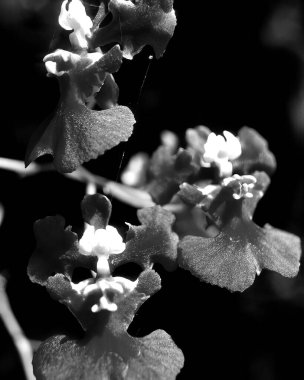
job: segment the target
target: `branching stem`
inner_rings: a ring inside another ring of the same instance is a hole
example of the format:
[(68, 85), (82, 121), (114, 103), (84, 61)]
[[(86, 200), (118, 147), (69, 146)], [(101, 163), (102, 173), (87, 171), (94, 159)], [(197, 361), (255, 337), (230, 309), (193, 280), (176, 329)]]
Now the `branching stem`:
[[(155, 205), (150, 196), (146, 191), (130, 187), (97, 175), (93, 174), (83, 167), (79, 167), (77, 170), (71, 173), (65, 173), (64, 175), (68, 178), (81, 182), (92, 188), (93, 185), (102, 190), (105, 195), (110, 195), (123, 202), (131, 206), (136, 208), (151, 207)], [(30, 164), (26, 170), (24, 167), (24, 163), (21, 161), (0, 157), (0, 169), (9, 170), (14, 172), (23, 178), (29, 176), (48, 171), (55, 171), (53, 164), (46, 164), (42, 165), (35, 163)]]

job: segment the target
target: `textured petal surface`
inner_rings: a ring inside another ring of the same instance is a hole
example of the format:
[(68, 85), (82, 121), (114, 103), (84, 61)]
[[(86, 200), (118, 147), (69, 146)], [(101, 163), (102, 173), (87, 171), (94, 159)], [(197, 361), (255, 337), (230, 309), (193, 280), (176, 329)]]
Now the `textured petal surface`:
[[(127, 333), (127, 329), (132, 320), (137, 309), (149, 296), (160, 288), (160, 278), (154, 271), (148, 270), (141, 274), (137, 287), (119, 305), (117, 312), (111, 313), (103, 312), (92, 315), (96, 323), (91, 325), (95, 333), (90, 333), (82, 340), (73, 340), (65, 336), (55, 336), (42, 343), (35, 355), (33, 360), (34, 372), (37, 379), (74, 379), (127, 379), (174, 379), (182, 367), (184, 360), (182, 353), (175, 345), (170, 336), (162, 330), (158, 330), (143, 338), (134, 338)], [(69, 303), (69, 293), (65, 292), (63, 303)]]
[(172, 270), (176, 268), (177, 252), (177, 247), (178, 237), (172, 230), (172, 225), (175, 219), (173, 215), (159, 206), (147, 208), (138, 211), (138, 218), (142, 225), (140, 226), (133, 226), (131, 225), (127, 235), (127, 242), (126, 249), (122, 254), (115, 256), (111, 256), (110, 261), (113, 268), (128, 262), (133, 262), (137, 263), (144, 268), (148, 268), (155, 262), (160, 263), (168, 270)]
[[(59, 78), (61, 90), (61, 97), (57, 109), (50, 119), (41, 125), (33, 136), (28, 147), (25, 160), (26, 166), (40, 156), (50, 153), (54, 158), (54, 165), (59, 172), (72, 172), (83, 163), (95, 158), (122, 142), (128, 140), (132, 133), (135, 120), (130, 108), (122, 106), (116, 106), (100, 111), (91, 110), (86, 106), (85, 102), (94, 92), (99, 90), (108, 73), (117, 71), (121, 63), (121, 52), (118, 47), (114, 47), (97, 62), (88, 65), (86, 57), (82, 59), (75, 67)], [(108, 92), (110, 103), (113, 99), (113, 94)], [(105, 106), (105, 98), (101, 101)]]
[(254, 281), (256, 274), (259, 274), (263, 268), (274, 270), (283, 275), (289, 277), (293, 277), (297, 275), (299, 268), (299, 261), (301, 253), (300, 239), (294, 235), (279, 230), (274, 228), (266, 227), (263, 229), (257, 226), (250, 220), (245, 221), (237, 218), (232, 220), (230, 225), (214, 238), (207, 238), (192, 236), (188, 236), (183, 239), (179, 245), (180, 249), (179, 263), (181, 267), (189, 270), (196, 276), (202, 280), (221, 287), (224, 287), (232, 291), (243, 291), (249, 287)]
[(34, 146), (28, 152), (26, 161), (26, 165), (43, 155), (50, 154), (54, 157), (54, 165), (59, 172), (67, 173), (72, 172), (83, 163), (95, 158), (122, 142), (128, 140), (132, 133), (135, 120), (131, 111), (126, 107), (122, 106), (118, 106), (102, 111), (92, 111), (80, 103), (76, 102), (64, 102), (60, 106), (51, 122), (40, 136), (34, 136), (32, 142)]
[(113, 18), (111, 22), (107, 25), (98, 29), (94, 35), (92, 40), (94, 47), (103, 46), (114, 42), (123, 44), (124, 57), (131, 58), (136, 54), (141, 51), (145, 45), (149, 45), (153, 47), (157, 59), (163, 55), (169, 41), (173, 35), (176, 24), (176, 19), (172, 0), (141, 0), (134, 2), (122, 0), (110, 0), (108, 6), (109, 11), (112, 13)]

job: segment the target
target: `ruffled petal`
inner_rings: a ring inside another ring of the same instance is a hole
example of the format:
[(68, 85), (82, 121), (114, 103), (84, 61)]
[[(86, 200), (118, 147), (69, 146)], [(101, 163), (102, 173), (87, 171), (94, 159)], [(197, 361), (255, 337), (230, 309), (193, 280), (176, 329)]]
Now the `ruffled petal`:
[[(160, 278), (154, 271), (148, 270), (141, 274), (137, 287), (125, 298), (119, 303), (117, 312), (110, 313), (105, 311), (95, 314), (91, 313), (91, 317), (94, 321), (88, 324), (95, 334), (89, 332), (83, 340), (74, 340), (66, 336), (54, 336), (42, 343), (34, 356), (33, 362), (34, 372), (37, 379), (73, 379), (77, 380), (84, 379), (98, 379), (113, 378), (130, 380), (136, 378), (165, 379), (174, 379), (182, 367), (184, 362), (183, 354), (176, 346), (169, 335), (160, 329), (143, 338), (134, 338), (127, 333), (127, 329), (132, 321), (136, 311), (143, 302), (148, 299), (150, 295), (160, 289)], [(71, 308), (73, 307), (73, 296), (66, 291), (61, 293), (61, 301)]]
[(161, 264), (168, 270), (173, 270), (176, 268), (177, 252), (177, 247), (178, 237), (172, 230), (172, 225), (175, 219), (173, 215), (159, 206), (147, 208), (138, 211), (138, 218), (142, 225), (140, 226), (134, 226), (130, 225), (127, 237), (126, 251), (119, 255), (110, 257), (110, 265), (113, 269), (125, 263), (132, 262), (139, 264), (142, 268), (146, 269), (156, 262)]
[[(54, 158), (54, 165), (59, 172), (72, 172), (83, 163), (97, 157), (123, 141), (127, 141), (132, 133), (135, 120), (133, 115), (129, 108), (122, 106), (117, 106), (101, 111), (95, 111), (88, 108), (84, 103), (100, 89), (108, 73), (116, 71), (121, 63), (121, 50), (116, 46), (94, 63), (88, 63), (88, 58), (84, 58), (72, 69), (67, 70), (66, 74), (58, 77), (61, 87), (61, 99), (57, 109), (53, 116), (39, 128), (33, 136), (28, 147), (25, 160), (26, 166), (40, 156), (50, 153)], [(59, 59), (57, 70), (61, 72), (66, 69), (66, 62)]]
[(39, 157), (46, 154), (51, 154), (54, 158), (53, 164), (59, 172), (67, 173), (72, 172), (83, 163), (95, 158), (122, 142), (128, 140), (132, 133), (135, 120), (133, 115), (129, 108), (122, 106), (118, 106), (102, 111), (92, 111), (82, 104), (73, 99), (69, 99), (61, 104), (51, 122), (45, 128), (44, 124), (40, 130), (34, 134), (30, 143), (25, 160), (26, 166)]
[(295, 235), (267, 226), (263, 228), (258, 227), (252, 220), (253, 213), (259, 200), (268, 186), (270, 180), (266, 173), (257, 172), (252, 176), (239, 177), (239, 186), (242, 186), (242, 182), (253, 177), (257, 179), (251, 190), (251, 198), (238, 199), (233, 197), (234, 189), (238, 182), (235, 178), (225, 186), (223, 186), (213, 200), (204, 203), (204, 199), (200, 198), (197, 188), (187, 186), (181, 193), (182, 197), (189, 200), (189, 204), (196, 200), (212, 216), (219, 231), (217, 236), (209, 238), (204, 235), (205, 230), (202, 224), (200, 236), (184, 236), (179, 245), (179, 265), (188, 270), (203, 281), (223, 287), (233, 291), (245, 291), (254, 281), (256, 274), (260, 274), (262, 268), (273, 270), (287, 277), (294, 277), (298, 273), (301, 250), (300, 239)]
[(92, 43), (94, 47), (103, 46), (112, 43), (122, 43), (123, 49), (124, 57), (131, 59), (136, 54), (140, 52), (145, 45), (149, 45), (153, 47), (157, 59), (162, 56), (174, 32), (176, 21), (175, 13), (173, 9), (173, 0), (143, 0), (134, 2), (122, 0), (110, 0), (108, 6), (113, 18), (109, 24), (98, 29), (94, 34), (92, 38)]
[(245, 291), (254, 281), (256, 274), (260, 274), (262, 269), (269, 269), (274, 270), (286, 277), (293, 277), (297, 275), (300, 265), (299, 261), (301, 253), (300, 239), (295, 235), (267, 226), (263, 229), (257, 226), (251, 221), (246, 221), (239, 219), (231, 222), (232, 226), (222, 231), (219, 235), (214, 238), (207, 238), (192, 236), (188, 236), (183, 239), (179, 245), (180, 251), (179, 262), (180, 266), (188, 270), (199, 279), (221, 287), (225, 287), (231, 291)]

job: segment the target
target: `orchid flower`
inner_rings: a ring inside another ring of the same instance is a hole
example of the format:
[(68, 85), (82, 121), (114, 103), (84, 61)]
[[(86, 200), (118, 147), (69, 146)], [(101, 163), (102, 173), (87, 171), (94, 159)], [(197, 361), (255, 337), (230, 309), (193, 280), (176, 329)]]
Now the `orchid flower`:
[(220, 175), (222, 177), (228, 177), (232, 175), (233, 167), (231, 161), (237, 158), (241, 155), (242, 151), (240, 142), (238, 138), (228, 131), (224, 131), (223, 134), (225, 138), (223, 136), (210, 133), (206, 142), (204, 146), (205, 151), (202, 158), (202, 166), (209, 166), (212, 164), (216, 165), (219, 169)]

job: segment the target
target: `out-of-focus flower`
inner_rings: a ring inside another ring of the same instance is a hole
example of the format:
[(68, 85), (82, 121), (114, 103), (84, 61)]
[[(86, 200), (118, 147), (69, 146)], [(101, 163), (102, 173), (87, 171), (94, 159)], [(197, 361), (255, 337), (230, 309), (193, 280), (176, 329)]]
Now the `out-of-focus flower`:
[[(186, 149), (179, 147), (177, 136), (172, 132), (166, 131), (161, 134), (161, 144), (149, 160), (145, 153), (139, 153), (132, 157), (122, 174), (121, 179), (124, 185), (137, 187), (149, 193), (155, 203), (163, 205), (171, 202), (175, 195), (179, 190), (179, 186), (184, 183), (195, 184), (206, 191), (206, 186), (220, 184), (223, 178), (236, 178), (235, 175), (249, 176), (255, 171), (264, 171), (268, 174), (272, 174), (276, 167), (276, 162), (273, 154), (269, 151), (267, 141), (253, 129), (246, 127), (241, 128), (236, 138), (232, 133), (225, 131), (224, 136), (217, 136), (204, 126), (200, 126), (187, 129), (185, 134)], [(243, 191), (247, 185), (243, 183)], [(246, 191), (249, 198), (251, 193)]]
[(204, 126), (199, 126), (195, 128), (189, 128), (186, 132), (187, 149), (193, 156), (195, 162), (204, 166), (210, 166), (211, 162), (217, 163), (217, 167), (224, 172), (226, 171), (228, 176), (235, 174), (245, 175), (253, 173), (255, 171), (263, 171), (270, 175), (276, 170), (276, 161), (274, 156), (268, 147), (267, 141), (254, 129), (247, 127), (242, 127), (238, 132), (237, 137), (233, 136), (230, 132), (226, 132), (226, 140), (220, 135), (217, 136)]
[(223, 134), (225, 138), (223, 136), (210, 133), (204, 146), (204, 153), (202, 159), (202, 166), (209, 166), (213, 164), (219, 167), (219, 173), (221, 177), (228, 177), (232, 175), (233, 168), (231, 160), (234, 160), (240, 156), (242, 152), (241, 145), (239, 139), (231, 133), (227, 131), (224, 131)]
[(243, 198), (253, 198), (254, 194), (252, 192), (257, 181), (255, 177), (251, 175), (248, 175), (240, 176), (236, 174), (231, 177), (224, 178), (222, 182), (223, 187), (224, 186), (229, 187), (233, 190), (232, 197), (237, 200)]
[(122, 173), (121, 180), (127, 185), (132, 186), (131, 183), (141, 188), (149, 193), (156, 204), (167, 204), (178, 190), (180, 184), (186, 181), (199, 170), (199, 167), (193, 163), (193, 159), (191, 153), (184, 149), (178, 147), (178, 139), (176, 135), (169, 131), (164, 131), (161, 135), (161, 144), (149, 160), (146, 154), (139, 153), (130, 159), (130, 162)]
[(145, 185), (147, 178), (147, 169), (149, 161), (148, 155), (140, 152), (130, 158), (128, 164), (122, 173), (121, 178), (122, 183), (129, 186), (134, 187), (139, 187)]

